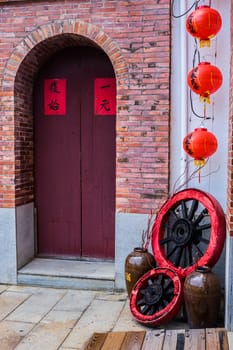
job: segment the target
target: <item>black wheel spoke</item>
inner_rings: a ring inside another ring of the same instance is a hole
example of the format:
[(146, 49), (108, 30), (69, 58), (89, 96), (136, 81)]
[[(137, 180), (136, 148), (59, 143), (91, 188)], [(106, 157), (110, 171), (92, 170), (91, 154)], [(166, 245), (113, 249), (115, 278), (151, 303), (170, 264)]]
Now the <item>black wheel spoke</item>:
[(209, 223), (207, 224), (206, 224), (196, 227), (196, 231), (201, 231), (211, 228), (211, 224)]
[(196, 225), (196, 227), (207, 214), (208, 212), (206, 208), (202, 210), (202, 211), (194, 221), (194, 225)]
[(171, 229), (171, 224), (170, 226), (168, 222), (166, 222), (162, 225), (165, 230), (167, 230), (167, 231)]
[(173, 282), (170, 280), (165, 281), (167, 282), (166, 286), (163, 287), (165, 288), (163, 288), (165, 292), (167, 292), (165, 291), (173, 286)]
[(141, 312), (144, 314), (147, 314), (147, 312), (150, 308), (150, 305), (145, 305), (145, 306), (141, 308)]
[(150, 309), (147, 314), (148, 315), (153, 315), (155, 313), (156, 309), (156, 305), (151, 305)]
[(174, 220), (175, 220), (179, 219), (178, 215), (176, 213), (173, 209), (170, 209), (169, 211), (169, 215), (170, 213)]
[(162, 274), (160, 274), (157, 280), (157, 284), (163, 285), (164, 281), (164, 275)]
[(177, 266), (179, 265), (181, 258), (183, 250), (183, 248), (181, 247), (176, 247), (179, 249), (177, 249), (174, 261), (174, 265)]
[(170, 278), (169, 280), (165, 275), (163, 275), (162, 282), (161, 284), (163, 289), (164, 290), (169, 283), (170, 282)]
[(185, 247), (183, 251), (183, 255), (184, 259), (183, 257), (183, 263), (184, 267), (188, 266), (187, 257), (187, 247)]
[(181, 203), (182, 216), (183, 218), (187, 218), (187, 208), (184, 200), (182, 200)]
[(172, 294), (173, 296), (174, 291), (173, 287), (174, 286), (170, 287), (171, 288), (167, 290), (165, 294), (165, 296), (170, 297)]
[(200, 241), (208, 245), (210, 241), (207, 239), (203, 237), (200, 237)]
[(188, 247), (188, 257), (189, 265), (192, 265), (193, 263), (192, 248), (192, 247), (190, 244)]
[(203, 256), (203, 253), (201, 249), (195, 244), (193, 245), (194, 247), (197, 251), (200, 257)]
[(174, 253), (178, 247), (179, 246), (176, 246), (168, 253), (167, 258), (170, 258)]
[(138, 306), (141, 306), (146, 304), (145, 300), (144, 299), (143, 297), (142, 299), (140, 299), (137, 303)]
[(163, 245), (172, 241), (172, 238), (171, 237), (167, 237), (159, 241), (160, 245)]
[(198, 207), (198, 202), (197, 200), (193, 200), (192, 203), (191, 207), (188, 214), (188, 219), (191, 220), (192, 220), (196, 211)]
[(172, 295), (174, 294), (174, 286), (171, 280), (171, 284), (170, 284), (168, 289), (163, 291), (163, 295), (166, 299), (170, 300)]
[(160, 303), (158, 306), (158, 311), (160, 311), (164, 308), (163, 307)]

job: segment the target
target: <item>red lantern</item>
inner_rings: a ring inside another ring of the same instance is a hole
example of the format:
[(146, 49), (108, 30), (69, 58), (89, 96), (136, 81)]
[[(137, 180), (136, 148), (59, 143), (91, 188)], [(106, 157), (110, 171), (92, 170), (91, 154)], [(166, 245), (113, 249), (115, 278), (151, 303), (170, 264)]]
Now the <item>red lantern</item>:
[(187, 17), (186, 24), (186, 28), (189, 33), (194, 37), (200, 40), (200, 47), (206, 46), (210, 46), (210, 39), (214, 37), (220, 30), (222, 25), (222, 20), (220, 15), (218, 11), (208, 6), (200, 6), (193, 12)]
[(188, 78), (187, 78), (190, 89), (194, 92), (200, 95), (200, 98), (209, 103), (210, 101), (210, 94), (212, 94), (218, 90), (222, 84), (223, 79), (221, 71), (215, 66), (210, 64), (209, 62), (201, 62), (188, 73)]
[(190, 156), (194, 158), (194, 164), (197, 166), (202, 166), (204, 165), (206, 161), (205, 159), (212, 155), (217, 149), (218, 144), (215, 135), (210, 132), (205, 128), (196, 128), (196, 129), (188, 134), (187, 134), (183, 140), (183, 148), (186, 153)]

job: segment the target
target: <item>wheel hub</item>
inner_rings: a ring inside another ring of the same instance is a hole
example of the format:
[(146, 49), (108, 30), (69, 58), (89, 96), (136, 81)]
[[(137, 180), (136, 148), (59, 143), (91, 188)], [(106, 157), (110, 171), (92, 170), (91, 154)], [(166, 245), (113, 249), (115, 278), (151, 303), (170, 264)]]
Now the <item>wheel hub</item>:
[(174, 241), (177, 246), (184, 246), (188, 244), (192, 240), (194, 232), (195, 231), (192, 222), (186, 219), (180, 218), (173, 224), (172, 229), (172, 237)]
[(144, 290), (145, 294), (144, 295), (145, 303), (148, 305), (152, 305), (158, 303), (160, 299), (161, 299), (163, 294), (163, 290), (160, 284), (155, 283), (151, 285), (150, 285)]

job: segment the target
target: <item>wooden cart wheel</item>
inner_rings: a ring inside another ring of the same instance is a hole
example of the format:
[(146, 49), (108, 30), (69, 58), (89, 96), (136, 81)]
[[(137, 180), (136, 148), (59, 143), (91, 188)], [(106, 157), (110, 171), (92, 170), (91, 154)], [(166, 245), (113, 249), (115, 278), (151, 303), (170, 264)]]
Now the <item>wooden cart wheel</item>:
[(130, 307), (132, 314), (137, 321), (144, 324), (152, 326), (160, 325), (169, 321), (176, 315), (180, 308), (183, 300), (182, 282), (179, 276), (173, 271), (167, 268), (155, 268), (143, 275), (136, 284), (131, 292), (130, 303)]
[(179, 192), (174, 195), (163, 205), (158, 214), (153, 227), (152, 234), (152, 247), (155, 258), (159, 266), (171, 268), (178, 273), (181, 277), (185, 277), (198, 266), (207, 265), (211, 267), (217, 262), (220, 256), (225, 242), (226, 228), (224, 212), (216, 199), (211, 195), (203, 191), (195, 189), (188, 189)]

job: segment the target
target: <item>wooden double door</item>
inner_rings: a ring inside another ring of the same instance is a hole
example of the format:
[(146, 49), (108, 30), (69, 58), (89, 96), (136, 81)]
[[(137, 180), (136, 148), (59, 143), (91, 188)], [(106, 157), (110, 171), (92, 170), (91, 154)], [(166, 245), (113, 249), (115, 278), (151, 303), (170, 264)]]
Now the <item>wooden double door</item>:
[(115, 243), (114, 235), (115, 229), (115, 109), (114, 105), (116, 98), (114, 72), (111, 64), (104, 51), (91, 47), (76, 47), (62, 50), (52, 57), (43, 67), (40, 71), (35, 86), (34, 102), (35, 158), (35, 200), (37, 224), (37, 248), (39, 256), (53, 257), (113, 259)]

